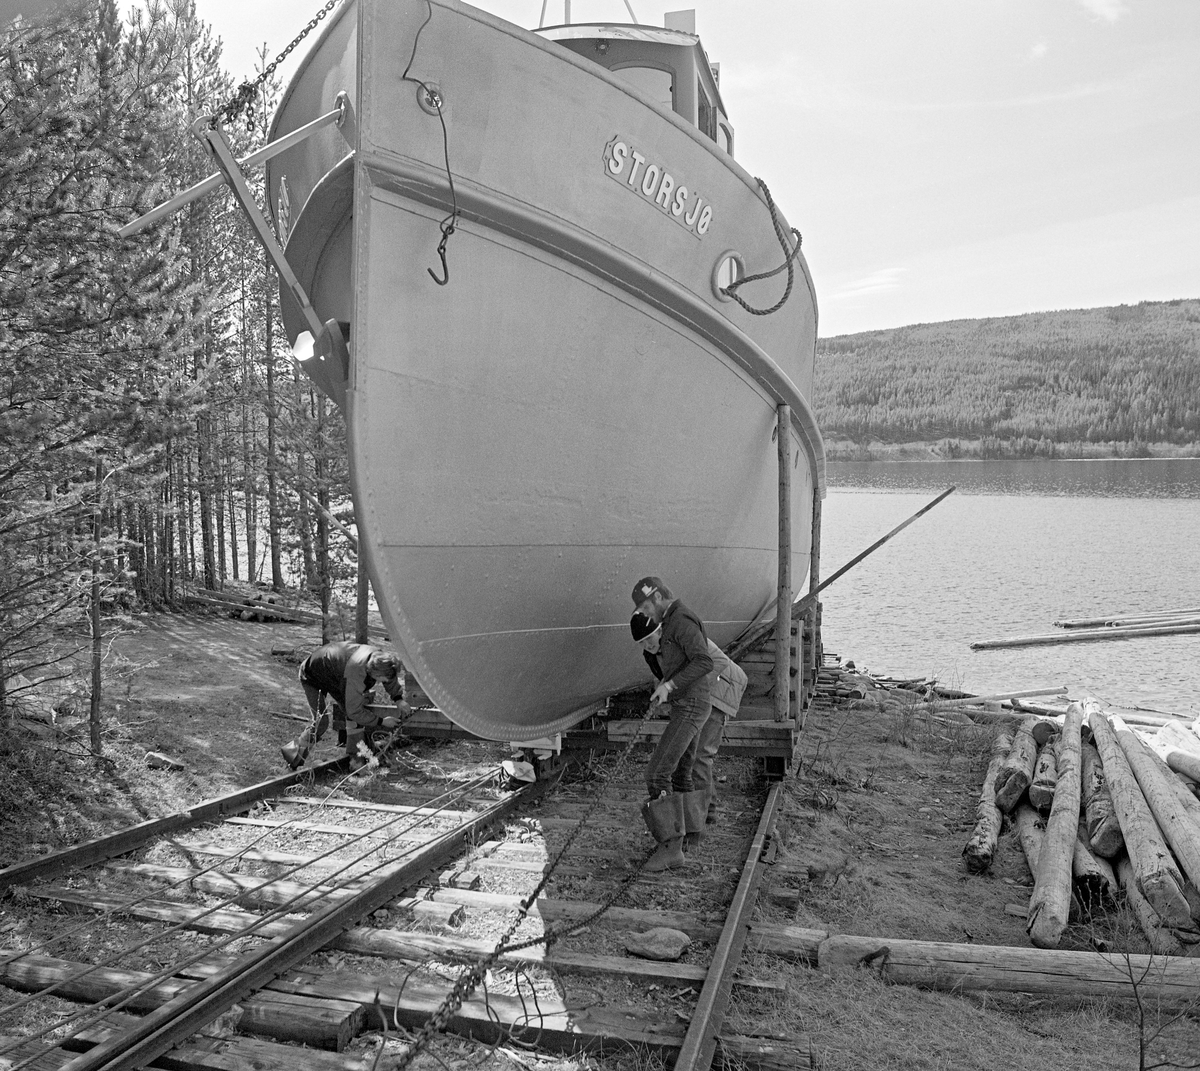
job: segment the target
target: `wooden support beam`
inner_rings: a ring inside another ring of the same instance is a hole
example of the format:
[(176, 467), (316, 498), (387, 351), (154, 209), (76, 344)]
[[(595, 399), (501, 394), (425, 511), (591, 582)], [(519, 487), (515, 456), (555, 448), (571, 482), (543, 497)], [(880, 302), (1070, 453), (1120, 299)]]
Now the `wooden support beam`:
[(777, 409), (778, 505), (778, 566), (775, 661), (774, 721), (785, 722), (791, 714), (789, 695), (791, 688), (791, 610), (793, 599), (791, 568), (791, 538), (792, 456), (791, 411), (788, 405), (780, 404)]

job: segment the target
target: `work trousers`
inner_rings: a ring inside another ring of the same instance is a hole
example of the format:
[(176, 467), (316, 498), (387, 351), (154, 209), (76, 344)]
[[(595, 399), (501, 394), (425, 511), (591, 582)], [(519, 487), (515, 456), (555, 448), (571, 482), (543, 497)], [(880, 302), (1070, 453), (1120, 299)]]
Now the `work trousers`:
[(708, 804), (711, 810), (716, 798), (714, 760), (719, 750), (727, 714), (723, 711), (713, 706), (709, 717), (701, 728), (697, 738), (697, 744), (692, 769), (693, 789), (706, 791)]
[(712, 710), (710, 700), (687, 697), (668, 703), (668, 723), (647, 765), (645, 779), (650, 799), (657, 799), (663, 791), (688, 792), (693, 791), (693, 771), (700, 733)]
[(310, 709), (314, 731), (317, 733), (315, 739), (319, 739), (323, 731), (318, 732), (321, 715), (325, 713), (327, 704), (332, 707), (332, 723), (339, 736), (339, 743), (343, 743), (346, 730), (346, 717), (345, 710), (335, 697), (322, 690), (305, 677), (303, 663), (299, 672), (299, 679), (305, 693)]

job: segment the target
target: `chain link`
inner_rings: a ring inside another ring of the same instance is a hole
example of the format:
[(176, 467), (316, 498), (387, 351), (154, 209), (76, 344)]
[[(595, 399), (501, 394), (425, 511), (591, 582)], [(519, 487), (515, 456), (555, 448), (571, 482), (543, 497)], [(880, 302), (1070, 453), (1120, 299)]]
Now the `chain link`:
[[(652, 852), (648, 854), (636, 868), (623, 879), (614, 892), (605, 898), (590, 915), (570, 925), (515, 944), (510, 943), (513, 935), (527, 917), (530, 909), (551, 879), (555, 869), (602, 800), (599, 793), (571, 832), (555, 857), (547, 866), (536, 888), (522, 900), (516, 915), (492, 951), (463, 972), (437, 1011), (432, 1014), (395, 1064), (395, 1071), (404, 1071), (435, 1035), (444, 1031), (463, 1004), (485, 978), (490, 969), (503, 954), (542, 944), (549, 948), (551, 944), (584, 928), (609, 910), (640, 875)], [(638, 739), (636, 729), (614, 767), (605, 778), (606, 783), (616, 779)], [(651, 703), (639, 724), (644, 723), (657, 707)]]
[[(748, 276), (733, 282), (727, 287), (721, 289), (721, 293), (733, 300), (749, 313), (759, 316), (772, 314), (783, 306), (789, 298), (794, 282), (794, 272), (793, 263), (801, 248), (802, 236), (795, 228), (791, 228), (791, 234), (796, 238), (795, 247), (789, 248), (786, 235), (779, 220), (777, 209), (767, 186), (763, 180), (758, 177), (757, 181), (765, 196), (771, 215), (773, 227), (785, 255), (785, 262), (771, 271)], [(751, 306), (736, 293), (737, 289), (749, 282), (771, 278), (786, 269), (788, 274), (788, 280), (783, 296), (775, 305), (765, 309), (757, 309)]]
[(252, 81), (243, 81), (229, 100), (216, 111), (216, 116), (231, 124), (244, 114), (248, 123), (254, 119), (253, 99), (260, 87), (269, 79), (276, 69), (290, 54), (342, 0), (327, 0), (323, 8), (311, 19), (307, 25), (265, 69)]

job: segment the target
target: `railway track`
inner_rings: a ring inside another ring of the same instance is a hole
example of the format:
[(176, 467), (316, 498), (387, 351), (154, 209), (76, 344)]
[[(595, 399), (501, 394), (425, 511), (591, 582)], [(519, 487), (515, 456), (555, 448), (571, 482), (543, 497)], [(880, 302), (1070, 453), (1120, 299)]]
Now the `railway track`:
[[(141, 1067), (214, 1071), (238, 1068), (366, 1069), (410, 1066), (422, 1027), (437, 1013), (449, 1033), (518, 1053), (650, 1054), (687, 1071), (718, 1065), (771, 1069), (809, 1065), (807, 1050), (773, 1040), (735, 1035), (722, 1026), (732, 991), (779, 988), (740, 969), (743, 947), (769, 951), (788, 947), (787, 927), (749, 923), (768, 862), (782, 785), (756, 792), (697, 847), (685, 868), (656, 876), (639, 873), (649, 847), (636, 812), (642, 783), (610, 756), (583, 767), (564, 767), (517, 791), (503, 791), (491, 764), (435, 778), (360, 781), (329, 762), (0, 872), (5, 920), (0, 932), (0, 1069), (108, 1071)], [(629, 935), (669, 926), (691, 939), (684, 959), (664, 962), (626, 954)], [(465, 971), (479, 981), (456, 1008), (445, 1000)]]

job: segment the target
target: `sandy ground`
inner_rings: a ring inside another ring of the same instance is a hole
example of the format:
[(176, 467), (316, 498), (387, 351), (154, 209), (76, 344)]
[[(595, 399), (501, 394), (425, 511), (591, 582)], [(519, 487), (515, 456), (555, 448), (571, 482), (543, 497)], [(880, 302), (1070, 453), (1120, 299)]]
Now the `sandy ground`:
[[(1004, 835), (992, 872), (969, 876), (960, 858), (969, 833), (993, 731), (972, 724), (948, 725), (921, 718), (918, 703), (872, 698), (817, 707), (809, 714), (797, 776), (788, 782), (779, 831), (780, 848), (756, 917), (852, 934), (1029, 947), (1020, 912), (1032, 890), (1029, 872), (1013, 835)], [(9, 776), (0, 796), (0, 864), (55, 849), (143, 817), (160, 814), (284, 772), (278, 749), (302, 724), (281, 716), (307, 711), (294, 663), (271, 654), (272, 648), (316, 645), (312, 626), (242, 622), (214, 616), (147, 615), (113, 643), (107, 666), (105, 760), (98, 766), (82, 757), (87, 730), (81, 719), (62, 719), (57, 754), (6, 745)], [(761, 955), (746, 957), (746, 971), (787, 984), (782, 996), (736, 993), (729, 1023), (734, 1030), (808, 1037), (817, 1065), (826, 1068), (1126, 1068), (1139, 1066), (1139, 1041), (1162, 1067), (1190, 1066), (1200, 1033), (1188, 1015), (1169, 1026), (1153, 1014), (1142, 1022), (1132, 1002), (979, 994), (958, 996), (888, 985), (862, 969), (824, 972)], [(1095, 937), (1132, 939), (1116, 911), (1069, 928), (1063, 947), (1086, 949)], [(439, 763), (503, 757), (504, 745), (442, 745)], [(182, 761), (182, 771), (148, 769), (143, 756), (152, 749)], [(743, 759), (726, 767), (732, 782), (752, 780), (753, 764)], [(315, 757), (333, 757), (338, 751), (331, 733)], [(687, 910), (686, 895), (674, 889), (671, 907)], [(11, 913), (12, 904), (0, 902), (0, 920)]]

